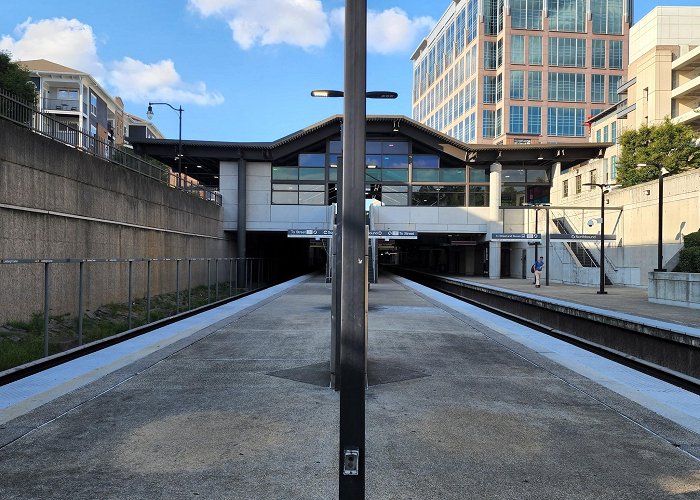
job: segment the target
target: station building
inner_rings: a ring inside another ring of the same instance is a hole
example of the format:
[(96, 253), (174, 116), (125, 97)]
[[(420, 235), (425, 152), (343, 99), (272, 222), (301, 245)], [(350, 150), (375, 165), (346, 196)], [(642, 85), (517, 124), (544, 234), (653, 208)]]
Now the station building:
[[(374, 250), (373, 261), (409, 265), (439, 271), (496, 278), (510, 276), (524, 277), (526, 263), (533, 255), (525, 240), (505, 241), (495, 235), (532, 232), (535, 207), (549, 203), (552, 181), (562, 170), (603, 155), (608, 144), (477, 145), (464, 143), (404, 116), (391, 116), (368, 116), (365, 171), (368, 224), (372, 230), (417, 231), (416, 240), (383, 240)], [(287, 238), (289, 229), (331, 229), (335, 221), (335, 205), (338, 201), (338, 178), (342, 173), (341, 116), (337, 115), (272, 142), (239, 143), (183, 140), (183, 162), (189, 175), (221, 192), (224, 210), (224, 229), (236, 237), (239, 256), (263, 257), (275, 260), (318, 262), (325, 262), (327, 247), (315, 239), (295, 240)], [(132, 141), (137, 153), (150, 155), (166, 163), (173, 163), (177, 140), (136, 139)]]

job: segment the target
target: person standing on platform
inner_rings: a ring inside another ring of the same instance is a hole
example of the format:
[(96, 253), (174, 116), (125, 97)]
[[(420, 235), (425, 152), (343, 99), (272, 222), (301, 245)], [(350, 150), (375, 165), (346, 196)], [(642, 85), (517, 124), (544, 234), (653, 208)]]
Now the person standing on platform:
[(534, 266), (535, 282), (535, 286), (536, 288), (540, 288), (540, 280), (544, 267), (544, 257), (540, 256), (538, 260), (535, 261)]

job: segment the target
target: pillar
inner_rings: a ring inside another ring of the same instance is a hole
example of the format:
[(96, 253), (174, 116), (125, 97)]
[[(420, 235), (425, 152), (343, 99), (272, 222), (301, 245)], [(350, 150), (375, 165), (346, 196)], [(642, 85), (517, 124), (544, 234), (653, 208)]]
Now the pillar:
[(500, 279), (501, 257), (501, 242), (491, 240), (491, 233), (503, 232), (503, 225), (499, 208), (501, 200), (501, 194), (502, 184), (501, 180), (502, 174), (502, 167), (500, 163), (496, 162), (490, 165), (489, 183), (489, 211), (488, 232), (487, 237), (489, 240), (489, 279)]

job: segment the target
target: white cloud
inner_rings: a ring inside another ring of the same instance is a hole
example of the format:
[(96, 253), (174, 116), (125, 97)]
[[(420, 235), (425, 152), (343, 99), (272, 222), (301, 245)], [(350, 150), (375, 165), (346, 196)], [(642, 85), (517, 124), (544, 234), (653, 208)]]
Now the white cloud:
[(199, 105), (214, 105), (222, 103), (224, 99), (220, 93), (208, 92), (204, 82), (189, 83), (183, 82), (172, 60), (165, 60), (150, 64), (126, 56), (120, 61), (103, 63), (99, 58), (94, 34), (91, 26), (82, 23), (76, 19), (54, 18), (33, 22), (30, 18), (16, 28), (17, 40), (8, 35), (0, 36), (0, 50), (9, 51), (15, 60), (45, 59), (89, 74), (115, 96), (119, 96), (126, 100), (142, 102), (146, 100), (174, 100), (180, 103), (193, 103)]
[[(383, 54), (399, 53), (414, 50), (419, 40), (437, 23), (434, 19), (424, 16), (411, 19), (406, 12), (396, 6), (381, 12), (368, 10), (367, 19), (367, 48), (368, 52)], [(332, 11), (330, 16), (332, 25), (338, 28), (339, 34), (344, 32), (344, 19), (345, 13), (343, 7)]]
[(170, 100), (182, 103), (193, 103), (199, 105), (215, 105), (220, 104), (225, 100), (221, 94), (208, 92), (205, 83), (199, 82), (192, 84), (183, 83), (175, 68), (174, 63), (170, 60), (165, 60), (152, 64), (148, 64), (125, 56), (123, 60), (111, 63), (107, 81), (115, 88), (116, 94), (127, 100), (138, 101)]
[(81, 71), (91, 74), (99, 79), (104, 75), (104, 68), (98, 57), (93, 32), (91, 27), (75, 19), (57, 18), (40, 20), (32, 23), (31, 18), (16, 27), (15, 31), (18, 37), (16, 40), (7, 34), (0, 39), (0, 50), (9, 51), (15, 60), (23, 60), (44, 59)]
[(321, 0), (189, 0), (189, 8), (205, 17), (218, 16), (226, 20), (231, 30), (234, 41), (243, 49), (248, 49), (255, 45), (287, 44), (308, 49), (324, 46), (330, 37), (330, 28), (327, 15), (323, 10)]

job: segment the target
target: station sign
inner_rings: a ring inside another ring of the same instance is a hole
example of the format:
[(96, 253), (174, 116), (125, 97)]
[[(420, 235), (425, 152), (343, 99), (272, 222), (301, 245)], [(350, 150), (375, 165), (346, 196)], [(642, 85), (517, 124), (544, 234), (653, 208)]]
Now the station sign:
[(539, 233), (492, 233), (491, 238), (492, 240), (515, 241), (538, 241), (542, 239), (542, 235)]
[[(554, 234), (550, 236), (550, 240), (560, 242), (567, 242), (590, 241), (600, 241), (600, 234)], [(609, 234), (604, 235), (604, 240), (614, 240), (616, 239), (615, 235)]]
[(333, 229), (315, 229), (288, 229), (288, 238), (300, 238), (325, 239), (329, 239), (333, 237)]
[(388, 230), (369, 230), (369, 239), (383, 239), (387, 240), (392, 239), (417, 239), (417, 231), (410, 231)]

